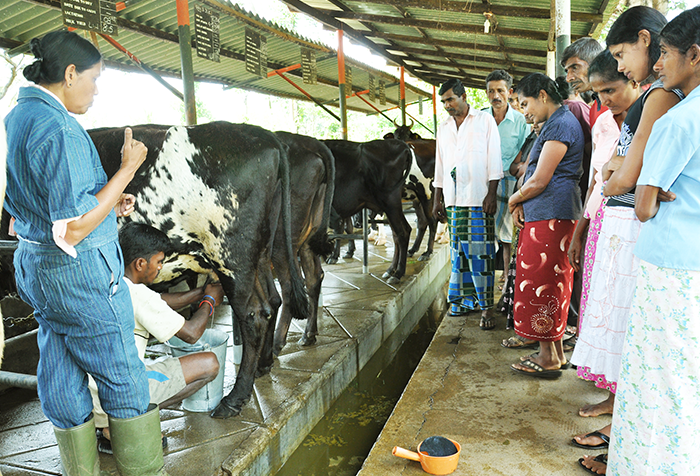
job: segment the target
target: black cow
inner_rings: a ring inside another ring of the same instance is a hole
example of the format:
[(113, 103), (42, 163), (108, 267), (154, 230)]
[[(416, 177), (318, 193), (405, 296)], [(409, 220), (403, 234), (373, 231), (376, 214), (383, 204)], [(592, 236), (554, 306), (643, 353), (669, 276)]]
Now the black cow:
[(411, 168), (412, 160), (410, 149), (405, 143), (397, 140), (378, 140), (362, 143), (339, 140), (324, 141), (335, 157), (336, 173), (333, 207), (341, 218), (348, 218), (364, 208), (377, 212), (382, 212), (386, 215), (392, 230), (395, 247), (394, 257), (391, 265), (382, 277), (390, 284), (396, 284), (405, 273), (408, 245), (411, 229), (403, 213), (401, 202), (401, 193), (404, 182)]
[[(214, 122), (192, 127), (146, 125), (133, 127), (134, 138), (142, 141), (149, 149), (147, 158), (126, 190), (136, 196), (136, 209), (130, 218), (153, 226), (165, 232), (172, 239), (175, 253), (180, 256), (194, 256), (217, 274), (231, 305), (243, 339), (243, 357), (234, 387), (211, 414), (214, 418), (225, 418), (237, 415), (250, 397), (263, 343), (271, 341), (275, 325), (269, 325), (273, 312), (270, 301), (279, 300), (271, 270), (272, 247), (280, 219), (291, 283), (291, 295), (288, 305), (292, 314), (301, 317), (308, 317), (308, 303), (292, 247), (288, 159), (285, 146), (270, 132), (255, 126), (222, 122)], [(119, 167), (123, 128), (89, 130), (108, 176), (113, 175)]]
[[(327, 256), (332, 250), (332, 244), (328, 240), (327, 232), (329, 224), (330, 213), (335, 187), (335, 167), (333, 155), (323, 143), (310, 137), (284, 132), (276, 132), (277, 137), (289, 148), (290, 180), (291, 185), (292, 237), (295, 253), (299, 258), (304, 274), (311, 307), (305, 331), (298, 343), (304, 346), (316, 343), (318, 304), (323, 276), (320, 256)], [(284, 251), (284, 244), (281, 235), (276, 234), (272, 258), (275, 272), (281, 284), (283, 300), (286, 304), (291, 297), (291, 282), (288, 263)], [(292, 317), (302, 317), (292, 315), (288, 305), (284, 305), (276, 329), (273, 346), (267, 345), (262, 357), (263, 365), (272, 363), (272, 355), (266, 351), (271, 347), (277, 356), (285, 344)]]
[(429, 238), (426, 252), (418, 258), (420, 262), (429, 259), (433, 251), (435, 237), (437, 226), (437, 221), (432, 212), (433, 204), (431, 181), (434, 176), (435, 164), (435, 153), (436, 141), (431, 139), (425, 140), (411, 130), (411, 126), (398, 126), (394, 133), (387, 133), (383, 139), (396, 139), (406, 142), (411, 148), (416, 159), (412, 168), (405, 186), (403, 199), (412, 201), (418, 222), (416, 238), (414, 244), (408, 251), (409, 256), (413, 256), (420, 248), (426, 229), (429, 229)]

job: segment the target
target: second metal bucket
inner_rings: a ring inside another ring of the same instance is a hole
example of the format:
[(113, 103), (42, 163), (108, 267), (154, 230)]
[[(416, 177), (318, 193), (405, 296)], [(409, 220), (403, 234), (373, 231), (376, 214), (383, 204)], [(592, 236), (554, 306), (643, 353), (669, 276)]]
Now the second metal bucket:
[(219, 371), (217, 376), (213, 381), (209, 383), (189, 397), (183, 400), (182, 405), (185, 410), (193, 412), (208, 412), (214, 409), (219, 403), (223, 397), (223, 391), (227, 346), (227, 342), (229, 337), (227, 333), (214, 329), (206, 329), (201, 338), (194, 344), (189, 344), (176, 337), (172, 337), (168, 342), (174, 357), (178, 357), (197, 352), (206, 351), (210, 351), (215, 354), (219, 363)]

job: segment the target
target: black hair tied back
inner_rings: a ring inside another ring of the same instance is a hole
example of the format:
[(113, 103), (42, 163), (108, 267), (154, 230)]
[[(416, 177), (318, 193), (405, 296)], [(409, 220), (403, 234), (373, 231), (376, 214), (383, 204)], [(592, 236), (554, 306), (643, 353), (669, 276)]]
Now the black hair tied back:
[(77, 73), (81, 73), (86, 70), (91, 68), (101, 61), (101, 54), (93, 44), (76, 33), (65, 30), (59, 30), (47, 34), (41, 38), (33, 38), (30, 43), (30, 49), (36, 60), (24, 69), (23, 73), (26, 79), (37, 84), (54, 84), (64, 82), (65, 72), (69, 65), (74, 65)]
[(35, 58), (34, 62), (24, 68), (23, 73), (24, 77), (28, 80), (38, 84), (42, 82), (41, 77), (41, 70), (43, 62), (43, 52), (41, 46), (41, 41), (37, 38), (33, 38), (30, 43), (30, 50)]

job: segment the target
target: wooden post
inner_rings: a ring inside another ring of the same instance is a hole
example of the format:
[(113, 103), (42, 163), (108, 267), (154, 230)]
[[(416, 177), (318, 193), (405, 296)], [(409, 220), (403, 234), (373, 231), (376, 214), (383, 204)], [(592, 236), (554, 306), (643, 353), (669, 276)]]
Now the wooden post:
[(405, 93), (404, 66), (400, 66), (400, 95), (399, 104), (401, 111), (402, 126), (406, 126), (406, 104)]
[(433, 86), (433, 111), (434, 133), (435, 138), (437, 135), (437, 97), (436, 88), (437, 87)]
[[(347, 113), (345, 83), (345, 66), (343, 46), (343, 31), (338, 29), (338, 64), (339, 102), (341, 122), (341, 130), (343, 140), (348, 140)], [(369, 274), (369, 266), (368, 261), (369, 257), (368, 250), (368, 214), (367, 209), (362, 209), (363, 225), (363, 274)]]
[(345, 81), (345, 65), (343, 47), (343, 31), (338, 29), (338, 51), (337, 49), (338, 61), (339, 103), (340, 111), (342, 140), (348, 140), (347, 115)]
[(564, 75), (565, 73), (561, 61), (564, 49), (571, 43), (571, 4), (570, 0), (556, 0), (555, 7), (555, 14), (556, 34), (555, 38), (556, 44), (556, 76)]
[(197, 125), (197, 120), (194, 81), (190, 27), (189, 9), (188, 0), (176, 0), (178, 24), (178, 31), (180, 51), (183, 86), (183, 90), (185, 99), (185, 105), (186, 121), (187, 125)]

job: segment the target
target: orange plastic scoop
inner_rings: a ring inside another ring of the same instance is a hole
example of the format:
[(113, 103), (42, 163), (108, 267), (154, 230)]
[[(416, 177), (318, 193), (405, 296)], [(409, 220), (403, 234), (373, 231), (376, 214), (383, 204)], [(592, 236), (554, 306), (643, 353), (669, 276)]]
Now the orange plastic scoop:
[(399, 457), (420, 462), (423, 470), (429, 474), (438, 475), (446, 475), (454, 472), (457, 468), (461, 447), (455, 440), (447, 439), (453, 443), (456, 449), (456, 453), (446, 456), (430, 456), (426, 451), (421, 451), (421, 447), (425, 441), (418, 445), (416, 453), (397, 446), (392, 449), (392, 454)]

